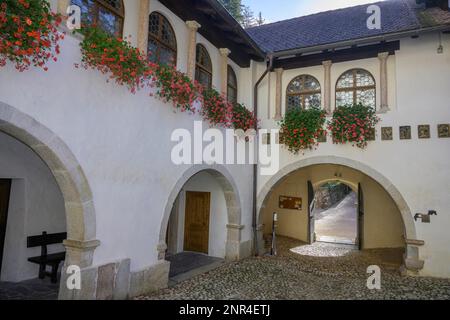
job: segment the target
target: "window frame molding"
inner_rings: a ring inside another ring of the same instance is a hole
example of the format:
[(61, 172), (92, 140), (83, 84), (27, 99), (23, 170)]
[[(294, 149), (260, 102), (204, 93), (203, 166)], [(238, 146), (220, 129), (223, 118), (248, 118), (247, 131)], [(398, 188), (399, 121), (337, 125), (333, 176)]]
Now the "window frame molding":
[[(227, 100), (229, 100), (229, 92), (230, 88), (234, 90), (235, 92), (235, 101), (228, 101), (230, 102), (238, 104), (238, 91), (239, 93), (238, 84), (238, 79), (233, 67), (229, 64), (227, 66)], [(235, 81), (235, 87), (234, 85), (230, 83), (229, 78), (230, 80), (230, 73)], [(230, 72), (231, 69), (231, 73)]]
[[(177, 67), (178, 57), (178, 43), (176, 33), (170, 20), (164, 14), (159, 11), (154, 11), (149, 14), (149, 19), (148, 36), (147, 34), (148, 39), (147, 54), (149, 53), (148, 47), (150, 43), (150, 39), (154, 41), (158, 44), (157, 48), (158, 56), (158, 63), (160, 63), (159, 59), (160, 57), (160, 46), (164, 47), (165, 49), (169, 50), (174, 53), (174, 62), (173, 66)], [(169, 26), (174, 38), (174, 47), (171, 47), (167, 44), (162, 41), (162, 30), (163, 30), (161, 22), (163, 22), (166, 21)], [(158, 39), (154, 34), (150, 32), (150, 24), (151, 18), (150, 20), (152, 14), (158, 15), (160, 19), (159, 20), (161, 26), (158, 31)]]
[[(120, 32), (119, 37), (123, 37), (125, 21), (126, 12), (125, 8), (125, 4), (124, 0), (116, 0), (121, 2), (121, 10), (118, 10), (110, 5), (104, 0), (92, 0), (95, 6), (100, 7), (101, 7), (111, 13), (117, 17), (121, 19), (121, 24), (119, 32)], [(99, 18), (99, 14), (98, 9), (93, 12), (92, 7), (88, 7), (89, 11), (89, 14), (92, 15), (94, 23), (98, 23)], [(70, 0), (70, 4), (72, 5), (74, 1)], [(83, 2), (83, 0), (79, 1)]]
[[(289, 98), (295, 96), (301, 97), (301, 102), (303, 106), (303, 107), (300, 106), (301, 110), (302, 110), (306, 109), (305, 102), (305, 96), (319, 94), (320, 96), (320, 105), (322, 105), (322, 98), (323, 100), (322, 93), (322, 86), (319, 80), (314, 76), (310, 74), (301, 74), (296, 76), (290, 80), (287, 86), (285, 91), (286, 97), (285, 96), (286, 106), (286, 111), (290, 110), (289, 105)], [(299, 78), (301, 78), (303, 84), (305, 83), (305, 79), (306, 77), (310, 77), (311, 78), (319, 85), (319, 89), (317, 90), (308, 90), (302, 91), (298, 93), (289, 93), (289, 88), (294, 81)]]
[[(199, 79), (197, 79), (197, 69), (199, 69), (210, 76), (210, 82), (208, 86), (204, 86), (208, 89), (212, 89), (213, 85), (213, 66), (211, 57), (208, 50), (207, 50), (206, 46), (200, 43), (196, 43), (195, 67), (195, 74), (194, 79), (200, 83)], [(209, 70), (203, 65), (200, 64), (198, 58), (197, 52), (198, 47), (201, 47), (206, 54), (207, 58), (208, 58), (211, 69)]]
[[(366, 69), (357, 67), (353, 68), (347, 70), (340, 74), (336, 81), (335, 88), (335, 108), (339, 107), (337, 99), (338, 92), (353, 92), (353, 104), (357, 104), (357, 91), (362, 91), (373, 90), (375, 91), (374, 96), (374, 109), (377, 110), (377, 83), (375, 78), (373, 74)], [(365, 86), (357, 86), (356, 75), (358, 71), (362, 71), (368, 74), (372, 79), (374, 83), (373, 85)], [(353, 72), (353, 86), (351, 87), (338, 88), (338, 84), (342, 77), (349, 72)]]

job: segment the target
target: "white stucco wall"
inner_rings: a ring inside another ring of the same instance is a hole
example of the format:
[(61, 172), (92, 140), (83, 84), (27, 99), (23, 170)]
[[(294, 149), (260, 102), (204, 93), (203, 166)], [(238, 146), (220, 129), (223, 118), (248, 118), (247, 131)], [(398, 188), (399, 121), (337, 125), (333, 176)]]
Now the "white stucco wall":
[[(9, 64), (0, 71), (0, 100), (35, 118), (59, 136), (74, 154), (83, 168), (92, 191), (96, 213), (97, 231), (96, 237), (101, 243), (94, 253), (94, 264), (99, 265), (125, 258), (131, 258), (131, 271), (140, 270), (157, 263), (157, 248), (163, 213), (170, 193), (189, 166), (174, 166), (170, 160), (171, 148), (170, 136), (174, 129), (185, 128), (192, 131), (194, 119), (201, 120), (198, 116), (174, 112), (171, 105), (165, 104), (143, 92), (132, 95), (124, 88), (105, 81), (105, 77), (96, 71), (75, 69), (73, 65), (81, 60), (77, 39), (69, 34), (62, 45), (62, 52), (57, 63), (51, 63), (48, 73), (35, 69), (20, 74)], [(444, 54), (437, 55), (437, 34), (401, 40), (401, 50), (389, 58), (389, 100), (391, 111), (381, 116), (383, 122), (378, 126), (377, 139), (364, 151), (347, 146), (338, 146), (331, 143), (321, 144), (318, 150), (295, 156), (282, 149), (281, 168), (305, 158), (336, 156), (363, 163), (384, 176), (398, 189), (406, 201), (412, 214), (435, 209), (439, 215), (432, 218), (432, 224), (416, 224), (417, 238), (426, 242), (420, 252), (426, 266), (421, 275), (450, 276), (450, 234), (446, 231), (450, 225), (450, 200), (447, 193), (450, 188), (450, 170), (448, 165), (450, 139), (437, 139), (437, 124), (450, 122), (449, 102), (450, 98), (450, 35), (443, 35)], [(252, 240), (251, 224), (252, 174), (251, 166), (227, 166), (240, 195), (243, 229), (242, 242)], [(152, 0), (150, 10), (162, 11), (172, 24), (177, 35), (178, 53), (177, 67), (186, 72), (187, 58), (187, 30), (184, 22), (172, 14), (156, 0)], [(251, 68), (237, 70), (239, 85), (239, 100), (251, 106), (253, 85), (265, 69), (263, 63), (253, 63)], [(259, 97), (260, 113), (263, 128), (276, 127), (276, 123), (268, 118), (268, 110), (274, 108), (274, 75), (270, 84), (265, 80), (261, 83)], [(372, 72), (377, 82), (377, 100), (379, 104), (379, 70), (376, 58), (336, 64), (332, 66), (332, 86), (341, 73), (350, 68), (363, 68)], [(138, 1), (126, 0), (124, 35), (131, 35), (132, 43), (136, 42)], [(219, 51), (199, 35), (197, 40), (208, 48), (213, 64), (213, 85), (220, 88)], [(321, 82), (323, 78), (322, 66), (286, 72), (283, 78), (284, 87), (296, 75), (313, 72)], [(417, 128), (419, 124), (431, 124), (432, 138), (427, 140), (417, 140)], [(412, 125), (413, 140), (400, 142), (398, 131), (401, 125)], [(394, 141), (380, 141), (380, 126), (394, 126)], [(258, 187), (261, 191), (271, 177), (260, 177)]]
[[(40, 235), (44, 231), (51, 233), (66, 232), (66, 223), (64, 203), (61, 193), (49, 169), (35, 153), (22, 143), (5, 134), (0, 132), (0, 178), (12, 179), (11, 193), (8, 214), (7, 227), (1, 272), (1, 281), (17, 282), (30, 279), (37, 278), (39, 266), (28, 262), (28, 258), (40, 255), (40, 248), (27, 248), (26, 240), (28, 236)], [(63, 251), (62, 245), (48, 246), (48, 253)]]
[[(68, 34), (61, 47), (61, 54), (57, 63), (50, 63), (48, 72), (36, 69), (20, 74), (9, 64), (0, 71), (0, 100), (33, 117), (60, 137), (74, 154), (84, 171), (93, 193), (97, 228), (96, 237), (101, 243), (94, 253), (94, 265), (100, 265), (127, 258), (131, 258), (131, 272), (138, 271), (153, 265), (158, 261), (157, 247), (164, 210), (171, 192), (189, 166), (175, 166), (170, 159), (172, 147), (176, 145), (170, 141), (172, 132), (180, 127), (193, 131), (193, 120), (201, 120), (200, 116), (174, 112), (172, 105), (163, 103), (150, 95), (146, 90), (133, 95), (124, 88), (112, 83), (106, 83), (106, 77), (95, 71), (74, 68), (74, 63), (79, 63), (81, 58), (77, 39)], [(242, 242), (251, 240), (251, 171), (249, 166), (227, 166), (240, 195), (240, 206), (245, 217), (241, 220), (246, 226), (243, 231)], [(177, 33), (179, 68), (184, 71), (187, 57), (185, 37), (187, 33), (185, 24), (171, 13), (166, 13)], [(135, 22), (125, 22), (125, 35), (130, 34), (136, 39)], [(126, 1), (126, 15), (136, 11), (136, 1)], [(210, 48), (215, 70), (218, 70), (218, 50)], [(152, 1), (151, 10), (168, 11), (156, 2)], [(219, 86), (219, 73), (214, 73), (214, 84)]]
[[(281, 168), (305, 159), (317, 157), (324, 159), (331, 156), (349, 159), (364, 164), (387, 178), (390, 183), (397, 188), (407, 203), (412, 215), (416, 213), (427, 213), (429, 209), (437, 210), (438, 216), (432, 218), (431, 224), (415, 223), (417, 238), (425, 241), (425, 246), (420, 248), (421, 259), (425, 260), (425, 267), (420, 275), (441, 276), (450, 277), (450, 235), (446, 230), (450, 222), (450, 199), (447, 194), (450, 189), (450, 168), (448, 164), (450, 153), (450, 139), (438, 138), (437, 125), (450, 123), (450, 90), (450, 35), (443, 35), (444, 54), (437, 54), (438, 38), (437, 34), (428, 34), (415, 39), (401, 39), (401, 47), (394, 57), (390, 55), (388, 66), (388, 94), (390, 111), (385, 114), (380, 114), (382, 121), (377, 127), (377, 140), (369, 144), (366, 150), (360, 150), (349, 145), (334, 145), (329, 136), (327, 143), (321, 144), (317, 150), (298, 155), (291, 154), (283, 146), (281, 154)], [(379, 96), (379, 75), (377, 59), (366, 59), (349, 62), (332, 64), (332, 89), (341, 73), (350, 68), (361, 68), (369, 70), (374, 76), (377, 82), (377, 97)], [(275, 121), (267, 119), (267, 112), (269, 108), (274, 116), (274, 103), (267, 105), (268, 85), (267, 79), (261, 85), (259, 100), (261, 117), (263, 118), (263, 128), (277, 128)], [(286, 71), (283, 76), (283, 112), (285, 107), (284, 91), (290, 80), (296, 75), (311, 73), (320, 80), (323, 89), (323, 66)], [(431, 139), (418, 139), (418, 125), (429, 124), (431, 128)], [(412, 140), (399, 140), (399, 127), (410, 125), (412, 130)], [(381, 127), (393, 127), (394, 141), (381, 141)], [(272, 177), (261, 175), (258, 187), (260, 193)], [(273, 98), (275, 92), (275, 77), (272, 75), (271, 90)], [(264, 66), (259, 64), (257, 73), (262, 73)], [(332, 91), (332, 102), (334, 99), (334, 91)], [(377, 98), (377, 105), (381, 101)]]

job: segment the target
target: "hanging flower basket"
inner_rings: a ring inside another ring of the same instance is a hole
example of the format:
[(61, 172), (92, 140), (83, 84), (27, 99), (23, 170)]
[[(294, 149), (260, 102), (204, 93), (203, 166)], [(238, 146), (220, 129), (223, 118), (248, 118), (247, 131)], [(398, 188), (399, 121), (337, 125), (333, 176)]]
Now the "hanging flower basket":
[(126, 86), (133, 93), (147, 84), (151, 77), (152, 71), (150, 64), (145, 55), (141, 54), (137, 48), (132, 47), (130, 43), (123, 39), (114, 37), (97, 27), (84, 27), (81, 32), (84, 36), (83, 40), (80, 43), (82, 58), (81, 66), (86, 69), (94, 69), (109, 76), (108, 80), (114, 80), (117, 84)]
[(259, 125), (254, 113), (246, 108), (244, 105), (238, 103), (233, 106), (232, 111), (231, 126), (236, 130), (243, 129), (241, 130), (245, 131), (252, 129), (254, 129)]
[(5, 66), (7, 61), (14, 63), (17, 70), (21, 72), (28, 70), (30, 66), (40, 67), (46, 71), (48, 70), (47, 63), (50, 60), (57, 61), (57, 56), (60, 52), (59, 41), (64, 38), (64, 34), (58, 31), (57, 28), (61, 22), (60, 16), (52, 13), (48, 1), (44, 0), (2, 0), (0, 6), (0, 67)]
[(204, 89), (203, 93), (202, 104), (203, 102), (201, 114), (204, 120), (209, 122), (210, 126), (219, 126), (227, 128), (230, 127), (233, 108), (233, 105), (227, 101), (226, 97), (225, 97), (214, 89)]
[(280, 142), (287, 146), (290, 152), (297, 154), (301, 151), (313, 149), (318, 145), (318, 140), (325, 132), (324, 127), (326, 119), (326, 115), (325, 111), (319, 108), (297, 109), (288, 110), (285, 116), (280, 122)]
[(328, 128), (331, 133), (334, 144), (343, 144), (350, 143), (354, 146), (363, 149), (367, 147), (369, 141), (373, 138), (373, 134), (375, 127), (381, 120), (376, 114), (375, 110), (371, 107), (367, 107), (361, 104), (357, 104), (353, 105), (349, 105), (337, 107), (333, 114), (332, 120), (328, 122)]
[(171, 102), (175, 108), (183, 112), (186, 111), (194, 112), (193, 107), (194, 102), (201, 96), (202, 88), (196, 81), (192, 81), (187, 75), (179, 71), (173, 66), (162, 65), (156, 64), (152, 64), (152, 74), (153, 86), (156, 87), (156, 96), (165, 102)]

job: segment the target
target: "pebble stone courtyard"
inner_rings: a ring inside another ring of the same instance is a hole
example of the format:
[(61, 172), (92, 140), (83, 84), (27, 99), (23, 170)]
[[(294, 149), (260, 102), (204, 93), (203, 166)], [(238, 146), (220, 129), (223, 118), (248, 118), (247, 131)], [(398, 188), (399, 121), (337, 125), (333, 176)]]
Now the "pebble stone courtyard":
[[(267, 256), (251, 258), (238, 262), (225, 264), (209, 272), (177, 284), (169, 288), (147, 296), (136, 298), (140, 300), (385, 300), (445, 300), (450, 299), (450, 280), (430, 278), (402, 276), (399, 271), (401, 253), (397, 250), (375, 250), (358, 252), (354, 248), (322, 243), (307, 245), (296, 240), (285, 238), (278, 238), (278, 256), (274, 257)], [(367, 285), (367, 267), (372, 265), (379, 265), (382, 271), (381, 278), (381, 290), (368, 290)]]

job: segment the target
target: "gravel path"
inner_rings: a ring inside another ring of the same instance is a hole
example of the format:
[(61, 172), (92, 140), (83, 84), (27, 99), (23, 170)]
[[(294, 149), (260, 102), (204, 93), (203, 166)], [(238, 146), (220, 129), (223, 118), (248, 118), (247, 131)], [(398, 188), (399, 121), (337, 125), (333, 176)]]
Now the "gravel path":
[[(334, 245), (318, 243), (311, 246), (307, 246), (295, 240), (284, 238), (280, 238), (278, 242), (279, 248), (279, 256), (273, 257), (250, 258), (239, 262), (226, 264), (210, 272), (181, 283), (173, 287), (139, 299), (144, 300), (179, 300), (183, 299), (204, 300), (214, 299), (221, 300), (272, 300), (329, 299), (333, 300), (360, 299), (450, 299), (450, 280), (400, 276), (398, 262), (400, 252), (393, 250), (389, 251), (379, 250), (361, 252), (354, 250), (350, 247), (338, 247)], [(367, 267), (376, 264), (382, 268), (382, 290), (368, 290), (366, 284), (368, 276)]]

